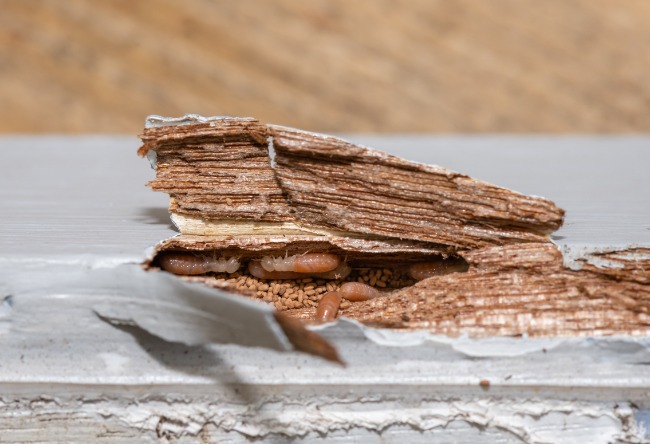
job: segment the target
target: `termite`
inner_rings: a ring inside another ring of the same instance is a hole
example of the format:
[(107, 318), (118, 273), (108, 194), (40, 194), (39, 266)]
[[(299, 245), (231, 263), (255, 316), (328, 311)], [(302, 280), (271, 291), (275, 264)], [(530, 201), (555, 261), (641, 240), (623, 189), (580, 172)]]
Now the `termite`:
[(335, 269), (326, 272), (310, 273), (310, 275), (316, 277), (324, 279), (344, 279), (350, 274), (352, 270), (350, 266), (346, 262), (341, 262)]
[(327, 293), (322, 297), (318, 305), (316, 313), (316, 320), (320, 322), (331, 322), (336, 318), (342, 299), (344, 298), (350, 301), (365, 301), (376, 297), (380, 295), (379, 291), (369, 285), (357, 282), (347, 282), (342, 285), (339, 290)]
[(378, 290), (371, 286), (363, 283), (357, 282), (347, 282), (342, 284), (339, 290), (339, 292), (344, 299), (354, 302), (365, 301), (375, 298), (381, 295), (381, 294)]
[(442, 259), (442, 257), (436, 260), (432, 260), (425, 262), (414, 263), (408, 266), (407, 273), (410, 277), (418, 281), (431, 277), (453, 273), (467, 271), (468, 265), (464, 260), (455, 258)]
[(305, 276), (304, 274), (292, 271), (268, 271), (262, 266), (261, 261), (257, 260), (251, 260), (248, 265), (248, 270), (251, 275), (259, 279), (274, 279), (278, 280), (291, 279), (297, 279)]
[(175, 274), (186, 275), (195, 275), (204, 274), (210, 272), (221, 273), (225, 272), (230, 273), (236, 272), (240, 266), (239, 260), (235, 258), (217, 258), (199, 255), (189, 252), (164, 252), (158, 256), (157, 260), (160, 267), (164, 270)]
[(329, 279), (341, 279), (348, 276), (351, 271), (350, 267), (337, 256), (333, 254), (325, 253), (309, 253), (305, 254), (283, 257), (276, 257), (266, 256), (259, 260), (251, 260), (249, 263), (249, 273), (255, 277), (262, 279), (295, 279), (307, 276), (311, 276)]
[(261, 263), (262, 267), (267, 271), (292, 271), (302, 273), (320, 273), (332, 271), (338, 267), (341, 262), (340, 258), (336, 255), (328, 253), (307, 253), (303, 254), (299, 254), (286, 257), (278, 257), (266, 256), (262, 258)]
[(330, 322), (336, 319), (336, 318), (342, 298), (339, 292), (332, 291), (325, 294), (321, 299), (318, 305), (316, 312), (316, 320), (320, 322)]

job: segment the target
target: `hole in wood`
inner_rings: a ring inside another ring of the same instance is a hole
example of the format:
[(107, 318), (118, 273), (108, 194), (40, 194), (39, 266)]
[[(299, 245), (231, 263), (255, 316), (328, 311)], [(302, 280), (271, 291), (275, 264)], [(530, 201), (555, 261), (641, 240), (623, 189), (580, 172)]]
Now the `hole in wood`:
[[(465, 272), (470, 268), (466, 260), (456, 256), (428, 255), (406, 258), (379, 255), (371, 257), (356, 258), (348, 254), (344, 255), (327, 252), (308, 252), (292, 254), (281, 251), (273, 251), (255, 254), (238, 250), (214, 251), (196, 251), (168, 250), (158, 253), (150, 265), (181, 276), (188, 280), (197, 280), (205, 284), (273, 304), (280, 311), (299, 309), (315, 309), (328, 312), (327, 316), (316, 316), (318, 321), (327, 322), (335, 319), (338, 308), (348, 308), (350, 304), (380, 297), (389, 297), (393, 291), (414, 285), (417, 281), (453, 273)], [(336, 309), (331, 305), (334, 298), (338, 301)], [(338, 294), (339, 298), (328, 297), (329, 294)], [(328, 307), (318, 307), (322, 303), (327, 303)]]

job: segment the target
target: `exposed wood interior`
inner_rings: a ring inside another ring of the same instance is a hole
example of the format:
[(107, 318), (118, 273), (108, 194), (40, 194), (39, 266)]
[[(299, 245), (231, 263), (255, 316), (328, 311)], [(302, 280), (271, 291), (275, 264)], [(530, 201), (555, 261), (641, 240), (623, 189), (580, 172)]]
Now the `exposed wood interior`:
[[(339, 235), (325, 234), (297, 235), (253, 232), (236, 235), (182, 235), (159, 244), (158, 251), (188, 251), (211, 256), (238, 257), (244, 266), (233, 278), (225, 274), (185, 277), (186, 279), (270, 302), (286, 315), (312, 323), (318, 302), (329, 291), (336, 291), (345, 279), (325, 283), (309, 276), (294, 281), (254, 279), (246, 270), (247, 262), (267, 255), (278, 256), (317, 252), (334, 253), (344, 258), (356, 272), (351, 279), (381, 286), (381, 296), (367, 301), (342, 304), (340, 314), (368, 325), (404, 329), (423, 329), (437, 334), (481, 336), (561, 336), (646, 335), (650, 330), (650, 256), (646, 248), (598, 254), (599, 265), (586, 260), (579, 271), (564, 267), (562, 254), (545, 234), (560, 227), (564, 211), (546, 199), (521, 195), (438, 167), (416, 164), (335, 138), (283, 127), (258, 125), (243, 128), (226, 119), (214, 119), (205, 124), (188, 123), (145, 130), (143, 150), (157, 151), (162, 173), (151, 183), (155, 189), (161, 176), (172, 184), (177, 173), (186, 181), (174, 190), (160, 188), (172, 195), (171, 211), (180, 211), (173, 201), (193, 195), (210, 195), (202, 214), (212, 218), (226, 199), (219, 174), (207, 174), (201, 159), (218, 159), (223, 154), (231, 172), (247, 174), (247, 157), (236, 158), (229, 155), (229, 129), (264, 153), (262, 142), (271, 137), (275, 153), (273, 166), (269, 157), (266, 169), (277, 176), (276, 194), (284, 199), (288, 214), (295, 224), (339, 229)], [(419, 281), (404, 279), (400, 269), (413, 261), (428, 261), (434, 258), (462, 258), (468, 266)], [(236, 221), (247, 216), (233, 211), (221, 214), (223, 221)], [(171, 175), (167, 165), (175, 159), (187, 160)], [(284, 220), (271, 209), (262, 213), (271, 222)], [(249, 182), (247, 192), (256, 194), (257, 181)], [(382, 273), (396, 277), (398, 284), (382, 277)], [(261, 187), (258, 194), (268, 193), (268, 188)], [(187, 152), (203, 154), (185, 156)]]
[[(341, 314), (369, 325), (394, 328), (421, 329), (452, 336), (467, 335), (476, 337), (495, 336), (570, 336), (647, 335), (650, 331), (650, 257), (637, 250), (613, 253), (621, 267), (585, 267), (579, 271), (568, 270), (563, 266), (561, 253), (555, 246), (546, 244), (522, 244), (481, 249), (463, 254), (471, 266), (468, 272), (430, 278), (385, 297), (354, 304), (342, 310)], [(294, 311), (295, 316), (310, 320), (314, 310)]]

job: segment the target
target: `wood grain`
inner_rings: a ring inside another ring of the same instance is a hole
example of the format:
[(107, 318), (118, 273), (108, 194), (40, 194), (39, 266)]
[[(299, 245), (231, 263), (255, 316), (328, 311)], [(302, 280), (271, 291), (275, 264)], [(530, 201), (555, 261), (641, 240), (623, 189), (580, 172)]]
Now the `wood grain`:
[(548, 239), (548, 234), (558, 229), (562, 224), (564, 211), (548, 199), (523, 195), (437, 166), (423, 165), (326, 135), (321, 135), (290, 128), (270, 125), (268, 134), (272, 136), (275, 152), (276, 172), (280, 186), (285, 191), (297, 221), (315, 226), (331, 227), (349, 232), (425, 241), (461, 249), (514, 242), (542, 242)]
[[(240, 229), (242, 222), (263, 222), (265, 229), (292, 221), (297, 228), (330, 234), (408, 239), (461, 249), (518, 242), (543, 242), (562, 225), (564, 211), (548, 199), (520, 194), (440, 167), (420, 164), (329, 136), (276, 125), (263, 125), (252, 119), (213, 118), (144, 129), (142, 137), (144, 144), (138, 151), (141, 156), (152, 151), (156, 156), (156, 179), (149, 183), (153, 190), (169, 193), (172, 217), (183, 234), (211, 235), (213, 230), (190, 232), (177, 216), (199, 217), (199, 226), (227, 225), (219, 235), (232, 234), (231, 224)], [(240, 234), (247, 235), (271, 234), (260, 227)], [(267, 142), (274, 147), (273, 161), (266, 147)], [(291, 233), (279, 231), (280, 236)]]
[[(275, 125), (263, 125), (254, 120), (216, 119), (145, 129), (140, 153), (156, 151), (160, 164), (152, 188), (171, 194), (173, 212), (185, 210), (174, 203), (182, 198), (194, 202), (194, 196), (217, 196), (196, 211), (201, 216), (212, 218), (225, 199), (219, 193), (232, 193), (228, 183), (212, 166), (224, 161), (230, 171), (246, 176), (249, 153), (253, 152), (254, 165), (262, 164), (278, 181), (248, 182), (247, 187), (233, 189), (245, 195), (259, 187), (261, 193), (269, 193), (268, 183), (276, 183), (276, 195), (286, 197), (284, 208), (301, 225), (343, 230), (356, 238), (350, 239), (365, 257), (377, 256), (366, 263), (353, 252), (325, 236), (288, 238), (251, 231), (243, 241), (226, 235), (219, 239), (208, 236), (177, 237), (157, 247), (160, 252), (174, 246), (215, 257), (257, 258), (262, 250), (271, 256), (302, 252), (330, 252), (346, 258), (351, 268), (398, 269), (409, 261), (431, 262), (435, 256), (422, 254), (414, 243), (405, 255), (379, 253), (374, 245), (359, 243), (358, 234), (369, 235), (372, 241), (398, 239), (451, 248), (464, 268), (403, 285), (374, 299), (341, 307), (340, 314), (370, 326), (423, 330), (442, 335), (499, 336), (570, 336), (647, 335), (650, 327), (650, 250), (642, 246), (596, 252), (566, 268), (561, 250), (544, 235), (560, 228), (564, 212), (551, 201), (500, 188), (439, 167), (415, 163), (333, 137)], [(258, 287), (243, 271), (244, 276), (191, 276), (191, 281), (254, 297), (271, 298), (273, 280)], [(298, 305), (275, 305), (297, 319), (331, 321), (321, 310), (323, 301), (337, 289), (331, 288), (319, 298), (318, 309), (305, 307), (301, 297)], [(250, 218), (246, 205), (239, 216), (234, 209), (221, 215), (225, 221)], [(274, 161), (260, 162), (267, 139), (274, 148)], [(241, 145), (242, 159), (232, 155), (231, 144)], [(283, 221), (269, 206), (265, 214), (273, 221)], [(300, 295), (299, 278), (286, 289)], [(315, 341), (312, 353), (323, 355), (321, 341)], [(311, 350), (308, 340), (298, 345), (301, 350)], [(340, 298), (330, 311), (337, 311)], [(245, 246), (252, 246), (252, 257)]]
[[(561, 252), (552, 244), (520, 244), (486, 248), (464, 253), (463, 257), (470, 263), (469, 271), (430, 278), (388, 295), (368, 301), (356, 303), (341, 311), (341, 315), (372, 326), (409, 329), (424, 329), (433, 333), (453, 336), (466, 335), (477, 337), (493, 336), (582, 337), (620, 335), (647, 336), (650, 329), (650, 260), (643, 254), (648, 249), (630, 249), (608, 256), (615, 257), (620, 265), (613, 270), (607, 267), (586, 267), (579, 271), (563, 268)], [(290, 315), (309, 321), (314, 319), (314, 309), (300, 309), (286, 312)]]
[(468, 253), (465, 257), (470, 263), (470, 272), (427, 279), (390, 297), (356, 304), (342, 314), (369, 324), (405, 328), (424, 328), (439, 334), (453, 335), (488, 336), (496, 335), (565, 336), (647, 335), (650, 328), (650, 286), (646, 283), (650, 272), (650, 260), (637, 258), (628, 249), (627, 269), (645, 269), (645, 283), (639, 282), (636, 275), (621, 272), (614, 280), (609, 269), (592, 268), (579, 271), (568, 270), (562, 266), (562, 255), (553, 245), (523, 245), (491, 248)]
[(152, 150), (156, 152), (156, 179), (149, 183), (153, 190), (168, 193), (171, 199), (169, 211), (186, 215), (228, 219), (236, 217), (240, 219), (268, 221), (291, 220), (289, 209), (270, 164), (266, 141), (256, 141), (253, 135), (264, 132), (264, 127), (253, 119), (221, 119), (219, 125), (201, 124), (147, 128), (142, 136), (143, 145), (138, 152), (142, 156)]
[(83, 0), (0, 0), (0, 104), (0, 132), (122, 132), (136, 134), (147, 114), (178, 115), (189, 113), (255, 116), (264, 121), (319, 131), (419, 132), (649, 132), (650, 83), (646, 80), (650, 65), (650, 3), (644, 0), (506, 0), (483, 2), (469, 0), (359, 1), (264, 2), (252, 1), (161, 0), (144, 2), (113, 0), (94, 2)]

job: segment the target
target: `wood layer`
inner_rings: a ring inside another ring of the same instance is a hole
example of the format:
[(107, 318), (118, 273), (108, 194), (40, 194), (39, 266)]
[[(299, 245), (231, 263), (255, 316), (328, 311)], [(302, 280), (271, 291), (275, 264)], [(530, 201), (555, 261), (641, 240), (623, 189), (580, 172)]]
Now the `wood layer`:
[(148, 184), (154, 190), (170, 194), (170, 211), (206, 219), (213, 218), (264, 221), (292, 220), (288, 206), (270, 164), (267, 145), (264, 139), (259, 140), (254, 137), (265, 130), (255, 119), (222, 118), (216, 124), (200, 123), (146, 128), (141, 136), (143, 145), (138, 152), (143, 156), (154, 150), (156, 154), (156, 178)]
[(620, 281), (633, 281), (643, 284), (650, 285), (650, 248), (635, 247), (620, 251), (615, 251), (595, 253), (590, 254), (584, 259), (578, 260), (581, 264), (581, 270), (588, 271), (604, 275)]
[(353, 232), (425, 241), (462, 248), (514, 242), (538, 242), (546, 240), (546, 234), (559, 229), (565, 212), (549, 200), (524, 195), (477, 180), (441, 167), (418, 164), (378, 151), (356, 145), (337, 138), (268, 124), (268, 130), (273, 139), (277, 176), (297, 219), (306, 224), (329, 227)]
[(397, 257), (404, 257), (437, 254), (446, 256), (454, 251), (450, 248), (444, 248), (424, 242), (386, 238), (382, 239), (375, 239), (327, 236), (288, 235), (242, 236), (211, 236), (179, 235), (161, 242), (156, 248), (156, 252), (171, 250), (192, 251), (218, 251), (225, 250), (238, 251), (249, 257), (263, 255), (270, 251), (280, 251), (290, 255), (308, 252), (329, 252), (354, 255), (356, 257), (366, 255), (393, 255)]
[[(229, 223), (249, 220), (274, 223), (290, 222), (300, 227), (323, 231), (328, 234), (409, 239), (457, 249), (465, 249), (516, 242), (545, 242), (548, 234), (561, 226), (564, 211), (544, 198), (525, 196), (439, 167), (423, 165), (350, 143), (337, 138), (273, 125), (264, 126), (252, 119), (219, 118), (206, 123), (147, 128), (142, 137), (144, 144), (139, 153), (143, 155), (152, 150), (157, 153), (156, 179), (150, 183), (154, 190), (168, 193), (171, 199), (170, 212), (204, 220), (205, 224), (178, 224), (184, 234), (219, 234), (218, 229)], [(265, 144), (270, 137), (275, 154), (272, 160)], [(261, 235), (264, 231), (256, 228), (249, 235)]]
[[(464, 258), (471, 264), (468, 272), (430, 278), (385, 297), (352, 305), (339, 314), (372, 326), (411, 329), (423, 329), (436, 334), (477, 336), (570, 336), (647, 335), (650, 331), (650, 259), (631, 251), (617, 252), (617, 258), (626, 265), (615, 274), (608, 268), (590, 267), (580, 271), (572, 271), (563, 267), (561, 254), (555, 246), (546, 244), (522, 244), (487, 248), (464, 253)], [(290, 314), (306, 320), (312, 319), (313, 310), (295, 310)]]

